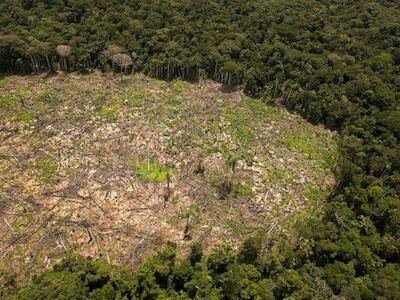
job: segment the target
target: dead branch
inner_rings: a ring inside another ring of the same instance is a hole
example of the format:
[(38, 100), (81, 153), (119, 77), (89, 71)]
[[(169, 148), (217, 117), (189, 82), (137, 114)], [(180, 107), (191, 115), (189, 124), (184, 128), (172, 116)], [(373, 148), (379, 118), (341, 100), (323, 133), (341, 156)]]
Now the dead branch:
[(11, 230), (13, 233), (14, 234), (16, 234), (16, 232), (6, 219), (7, 218), (3, 218), (5, 222)]

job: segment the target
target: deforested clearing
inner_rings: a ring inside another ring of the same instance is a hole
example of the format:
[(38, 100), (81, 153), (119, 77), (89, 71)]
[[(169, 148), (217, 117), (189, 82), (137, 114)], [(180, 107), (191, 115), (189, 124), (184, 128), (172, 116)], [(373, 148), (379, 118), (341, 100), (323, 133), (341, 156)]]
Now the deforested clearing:
[(0, 215), (0, 249), (1, 267), (19, 269), (21, 274), (51, 266), (68, 252), (94, 257), (102, 257), (113, 263), (137, 263), (167, 241), (177, 242), (179, 251), (185, 251), (192, 241), (200, 241), (206, 250), (225, 242), (234, 246), (259, 229), (263, 229), (270, 235), (289, 235), (296, 221), (319, 216), (324, 201), (335, 183), (333, 172), (337, 155), (336, 135), (320, 126), (315, 126), (279, 107), (265, 105), (261, 99), (250, 98), (239, 92), (222, 93), (219, 84), (209, 81), (192, 84), (181, 81), (163, 82), (140, 75), (130, 76), (113, 76), (96, 73), (91, 75), (25, 76), (4, 77), (0, 82)]

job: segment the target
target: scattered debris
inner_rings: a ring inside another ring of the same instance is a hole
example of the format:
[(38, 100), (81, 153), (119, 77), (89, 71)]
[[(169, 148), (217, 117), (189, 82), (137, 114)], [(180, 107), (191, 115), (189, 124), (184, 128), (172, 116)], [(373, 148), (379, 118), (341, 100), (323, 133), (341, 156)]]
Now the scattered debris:
[[(118, 78), (96, 74), (84, 75), (60, 75), (47, 78), (39, 76), (24, 77), (12, 76), (0, 89), (0, 221), (0, 257), (2, 268), (12, 267), (35, 271), (53, 265), (67, 250), (93, 257), (105, 257), (110, 261), (135, 263), (168, 240), (176, 241), (184, 251), (188, 246), (187, 240), (202, 241), (207, 251), (224, 240), (236, 245), (249, 234), (260, 229), (271, 233), (288, 231), (295, 220), (320, 207), (324, 192), (328, 193), (334, 182), (332, 171), (336, 149), (334, 134), (320, 127), (313, 126), (305, 121), (278, 108), (265, 105), (262, 101), (246, 97), (239, 92), (222, 93), (216, 83), (205, 81), (195, 85), (179, 81), (168, 83), (137, 75)], [(30, 260), (23, 262), (18, 258), (30, 256)], [(317, 188), (321, 198), (314, 196)]]

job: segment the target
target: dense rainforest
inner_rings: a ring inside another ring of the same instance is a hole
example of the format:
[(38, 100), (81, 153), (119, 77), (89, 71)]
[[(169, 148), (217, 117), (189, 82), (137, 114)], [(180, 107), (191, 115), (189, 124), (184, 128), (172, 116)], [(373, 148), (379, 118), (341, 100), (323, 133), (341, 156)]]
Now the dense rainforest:
[(143, 264), (136, 273), (110, 266), (103, 262), (77, 258), (67, 259), (53, 269), (36, 278), (26, 288), (15, 290), (21, 284), (10, 279), (2, 292), (19, 299), (129, 299), (133, 298), (148, 299), (284, 299), (398, 299), (400, 294), (400, 109), (400, 2), (384, 0), (314, 0), (289, 1), (285, 0), (158, 0), (154, 1), (138, 0), (3, 0), (0, 4), (0, 70), (4, 73), (52, 72), (56, 70), (86, 72), (96, 69), (126, 73), (141, 72), (166, 80), (177, 78), (194, 82), (205, 76), (219, 81), (229, 88), (242, 88), (248, 95), (260, 97), (271, 103), (278, 102), (313, 123), (320, 123), (340, 133), (340, 160), (336, 169), (337, 184), (327, 201), (323, 219), (300, 224), (297, 240), (279, 244), (273, 252), (260, 234), (246, 241), (238, 252), (225, 247), (216, 250), (207, 258), (198, 245), (193, 245), (191, 254), (185, 259), (176, 259), (176, 249), (172, 244)]

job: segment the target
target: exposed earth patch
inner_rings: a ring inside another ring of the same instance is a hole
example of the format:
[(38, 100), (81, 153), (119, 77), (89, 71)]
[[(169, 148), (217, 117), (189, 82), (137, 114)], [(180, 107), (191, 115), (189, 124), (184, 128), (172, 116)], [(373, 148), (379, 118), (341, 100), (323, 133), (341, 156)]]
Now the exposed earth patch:
[(266, 105), (260, 100), (247, 97), (240, 92), (222, 93), (218, 84), (209, 81), (193, 84), (180, 81), (164, 82), (138, 75), (130, 77), (116, 77), (92, 74), (88, 75), (7, 77), (0, 81), (0, 254), (2, 268), (21, 268), (27, 275), (32, 269), (50, 266), (68, 251), (94, 257), (103, 257), (113, 263), (135, 263), (168, 240), (177, 242), (183, 252), (193, 241), (200, 241), (206, 250), (226, 241), (235, 245), (259, 229), (270, 234), (289, 232), (296, 220), (318, 215), (326, 197), (334, 185), (333, 170), (337, 155), (337, 147), (334, 134), (319, 126), (314, 126), (280, 108)]

